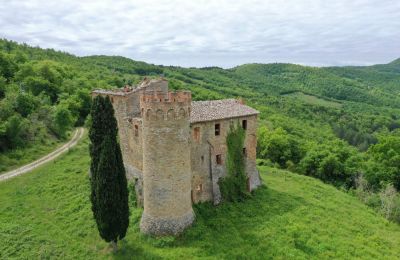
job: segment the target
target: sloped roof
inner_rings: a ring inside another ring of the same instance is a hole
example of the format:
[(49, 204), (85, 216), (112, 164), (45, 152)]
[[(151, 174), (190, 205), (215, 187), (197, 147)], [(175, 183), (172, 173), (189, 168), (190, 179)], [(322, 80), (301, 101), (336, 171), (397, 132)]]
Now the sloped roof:
[(190, 121), (192, 123), (217, 120), (231, 118), (246, 116), (256, 115), (260, 112), (246, 105), (242, 104), (236, 99), (225, 99), (223, 100), (201, 101), (193, 101), (191, 110)]

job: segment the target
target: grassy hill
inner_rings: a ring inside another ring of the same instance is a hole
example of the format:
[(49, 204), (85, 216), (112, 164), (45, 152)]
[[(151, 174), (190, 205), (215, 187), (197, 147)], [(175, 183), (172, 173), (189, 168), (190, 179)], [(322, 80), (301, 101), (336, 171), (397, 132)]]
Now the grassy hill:
[(387, 221), (353, 197), (315, 179), (280, 170), (264, 167), (260, 168), (264, 186), (256, 191), (252, 199), (242, 203), (225, 204), (217, 207), (206, 204), (196, 206), (195, 210), (197, 218), (195, 224), (182, 235), (176, 238), (168, 237), (157, 239), (140, 234), (138, 225), (141, 213), (140, 209), (131, 208), (130, 225), (126, 239), (121, 244), (120, 252), (113, 256), (107, 244), (99, 238), (90, 208), (88, 174), (89, 161), (88, 150), (88, 141), (86, 137), (78, 146), (58, 159), (26, 175), (0, 183), (0, 259), (44, 258), (49, 259), (59, 258), (68, 259), (97, 259), (101, 258), (130, 259), (134, 257), (151, 259), (166, 258), (189, 259), (187, 258), (230, 259), (234, 258), (317, 259), (331, 258), (392, 259), (400, 258), (400, 227)]

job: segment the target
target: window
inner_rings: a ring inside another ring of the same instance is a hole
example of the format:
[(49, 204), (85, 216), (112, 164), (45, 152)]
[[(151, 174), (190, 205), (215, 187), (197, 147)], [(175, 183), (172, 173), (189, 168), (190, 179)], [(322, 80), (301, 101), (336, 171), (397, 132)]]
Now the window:
[(193, 132), (193, 136), (194, 140), (198, 143), (200, 142), (200, 127), (195, 127)]
[(203, 164), (204, 160), (204, 156), (201, 156), (201, 161)]
[(245, 148), (243, 148), (243, 153), (244, 157), (247, 157), (247, 149)]
[(245, 131), (247, 128), (247, 120), (242, 120), (242, 127)]
[(137, 138), (138, 134), (139, 129), (138, 131), (138, 125), (135, 125), (134, 134)]
[(220, 124), (215, 124), (215, 136), (219, 136), (220, 134)]
[(222, 163), (222, 158), (221, 154), (217, 154), (219, 155), (216, 155), (216, 164), (221, 165)]
[(111, 99), (111, 103), (114, 103), (114, 100), (112, 96)]
[(201, 192), (203, 190), (203, 186), (204, 185), (201, 184), (197, 185), (196, 190), (196, 191)]

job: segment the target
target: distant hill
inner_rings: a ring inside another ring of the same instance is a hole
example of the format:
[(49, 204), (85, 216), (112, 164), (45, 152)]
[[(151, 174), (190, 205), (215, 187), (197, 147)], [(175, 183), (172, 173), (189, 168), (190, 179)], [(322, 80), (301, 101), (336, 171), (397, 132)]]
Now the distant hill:
[(397, 59), (389, 63), (389, 64), (394, 65), (400, 66), (400, 58), (398, 59)]
[[(336, 134), (356, 146), (363, 144), (364, 149), (370, 142), (365, 143), (366, 137), (383, 128), (393, 129), (400, 124), (400, 70), (399, 59), (388, 64), (363, 67), (335, 67), (321, 68), (287, 64), (246, 64), (230, 69), (222, 69), (217, 67), (199, 68), (185, 68), (173, 66), (159, 66), (118, 56), (96, 56), (80, 57), (50, 49), (43, 49), (0, 39), (0, 63), (4, 68), (0, 70), (0, 86), (1, 110), (0, 123), (5, 130), (0, 131), (0, 153), (22, 147), (37, 145), (50, 136), (61, 139), (67, 130), (74, 126), (82, 125), (89, 111), (90, 103), (89, 93), (92, 89), (121, 87), (126, 84), (132, 85), (138, 83), (144, 76), (151, 77), (165, 76), (169, 81), (172, 89), (187, 89), (192, 91), (194, 100), (216, 99), (242, 96), (250, 104), (263, 111), (260, 118), (271, 122), (275, 127), (282, 126), (292, 132), (299, 126), (298, 120), (306, 124), (295, 132), (302, 139), (319, 139), (315, 134), (326, 126), (332, 127), (340, 123), (340, 128), (349, 129), (361, 136)], [(12, 162), (7, 155), (4, 159), (0, 158), (0, 164), (6, 165)], [(11, 131), (12, 123), (20, 122), (19, 131)], [(328, 106), (320, 100), (331, 101), (342, 105)], [(372, 126), (371, 121), (381, 122), (379, 126)], [(331, 136), (331, 133), (325, 132), (321, 136)], [(304, 93), (297, 96), (289, 93)]]

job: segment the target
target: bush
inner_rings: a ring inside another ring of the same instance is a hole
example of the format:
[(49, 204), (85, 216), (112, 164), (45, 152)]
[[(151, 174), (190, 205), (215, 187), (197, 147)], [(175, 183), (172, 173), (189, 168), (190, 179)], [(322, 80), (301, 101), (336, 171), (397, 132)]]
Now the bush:
[(400, 196), (392, 184), (388, 184), (386, 187), (379, 192), (379, 195), (381, 203), (380, 211), (381, 213), (386, 219), (399, 222), (400, 224)]

